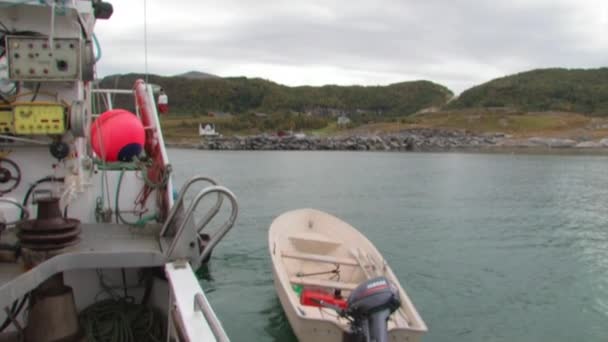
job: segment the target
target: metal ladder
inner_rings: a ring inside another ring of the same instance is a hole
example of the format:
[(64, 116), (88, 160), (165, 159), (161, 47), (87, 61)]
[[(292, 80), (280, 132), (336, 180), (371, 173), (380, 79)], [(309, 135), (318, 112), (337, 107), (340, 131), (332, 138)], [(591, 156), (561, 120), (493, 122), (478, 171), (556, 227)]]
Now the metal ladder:
[[(187, 181), (182, 188), (176, 201), (171, 209), (167, 218), (160, 232), (161, 247), (168, 261), (188, 259), (194, 269), (200, 267), (215, 247), (234, 225), (238, 214), (238, 205), (236, 197), (230, 190), (225, 187), (217, 185), (216, 181), (208, 177), (202, 176), (195, 176)], [(202, 232), (219, 212), (225, 198), (228, 199), (231, 206), (231, 212), (228, 219), (210, 238), (205, 244), (201, 236)], [(215, 204), (197, 224), (195, 221), (193, 215), (202, 199), (212, 194), (217, 194), (217, 199)], [(184, 197), (190, 187), (201, 182), (212, 184), (199, 191), (184, 213)]]

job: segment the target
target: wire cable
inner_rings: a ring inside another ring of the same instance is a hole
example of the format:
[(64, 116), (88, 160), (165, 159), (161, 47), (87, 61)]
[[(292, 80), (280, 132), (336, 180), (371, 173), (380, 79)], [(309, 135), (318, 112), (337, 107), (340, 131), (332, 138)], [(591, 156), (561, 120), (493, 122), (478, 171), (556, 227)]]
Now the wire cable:
[(36, 99), (40, 90), (41, 84), (42, 83), (38, 82), (34, 91), (33, 96), (30, 102), (34, 102)]
[(146, 85), (148, 82), (148, 51), (147, 30), (147, 0), (144, 0), (144, 44), (145, 64), (145, 79)]

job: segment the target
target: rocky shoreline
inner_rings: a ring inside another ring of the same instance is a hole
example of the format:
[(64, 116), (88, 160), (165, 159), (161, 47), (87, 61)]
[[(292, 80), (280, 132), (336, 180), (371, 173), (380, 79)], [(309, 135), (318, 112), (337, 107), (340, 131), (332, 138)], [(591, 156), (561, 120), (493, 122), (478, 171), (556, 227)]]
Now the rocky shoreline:
[(371, 135), (324, 137), (308, 136), (287, 136), (281, 137), (265, 134), (249, 136), (217, 137), (201, 138), (200, 142), (167, 142), (168, 147), (189, 148), (208, 150), (326, 150), (357, 151), (409, 151), (428, 152), (443, 151), (482, 150), (545, 149), (600, 150), (608, 147), (608, 138), (597, 141), (578, 141), (570, 139), (548, 138), (535, 137), (524, 139), (515, 139), (505, 133), (477, 134), (456, 130), (424, 129), (409, 129), (398, 133)]

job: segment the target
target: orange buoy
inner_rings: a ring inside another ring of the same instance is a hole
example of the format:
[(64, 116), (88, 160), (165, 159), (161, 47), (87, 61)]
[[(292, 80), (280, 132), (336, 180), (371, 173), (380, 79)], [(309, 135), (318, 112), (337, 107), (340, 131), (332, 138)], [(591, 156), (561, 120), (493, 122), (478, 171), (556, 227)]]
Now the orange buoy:
[(91, 144), (95, 153), (102, 159), (109, 162), (116, 161), (131, 161), (142, 152), (145, 141), (145, 134), (143, 125), (136, 115), (123, 109), (116, 109), (103, 112), (91, 126)]

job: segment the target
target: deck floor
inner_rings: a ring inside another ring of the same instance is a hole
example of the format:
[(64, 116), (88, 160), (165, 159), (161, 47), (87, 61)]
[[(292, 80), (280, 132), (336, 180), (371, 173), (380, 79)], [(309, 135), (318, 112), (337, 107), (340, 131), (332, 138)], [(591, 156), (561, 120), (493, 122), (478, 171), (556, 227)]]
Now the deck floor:
[[(65, 252), (54, 257), (27, 271), (21, 258), (17, 263), (0, 263), (0, 308), (5, 307), (31, 290), (54, 274), (72, 269), (146, 267), (165, 265), (165, 258), (160, 246), (158, 235), (160, 229), (159, 225), (143, 228), (135, 228), (127, 225), (99, 223), (95, 224), (80, 224), (82, 231), (80, 237), (81, 241), (77, 245), (66, 248)], [(16, 238), (14, 229), (3, 233), (0, 239), (3, 243), (14, 243)]]

